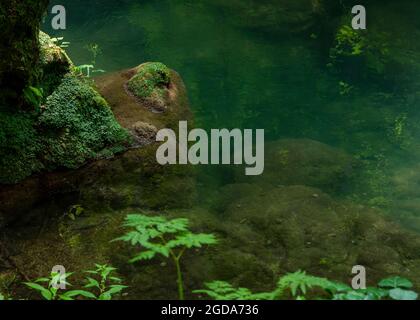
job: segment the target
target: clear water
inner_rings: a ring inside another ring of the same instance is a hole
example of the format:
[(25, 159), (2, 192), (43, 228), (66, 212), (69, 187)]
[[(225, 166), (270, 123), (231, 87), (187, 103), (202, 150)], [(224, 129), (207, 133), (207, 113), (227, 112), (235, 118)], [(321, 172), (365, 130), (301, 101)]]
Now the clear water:
[[(417, 91), (415, 83), (403, 90), (390, 84), (358, 83), (359, 90), (348, 96), (340, 95), (339, 78), (328, 71), (320, 39), (283, 32), (272, 32), (249, 25), (245, 27), (238, 25), (235, 12), (206, 0), (163, 1), (104, 1), (72, 1), (52, 1), (52, 4), (64, 4), (67, 8), (68, 28), (64, 33), (51, 30), (47, 18), (43, 29), (52, 35), (61, 36), (71, 43), (68, 52), (76, 64), (90, 63), (92, 56), (85, 47), (92, 42), (98, 44), (102, 52), (98, 57), (96, 66), (110, 72), (132, 67), (146, 61), (160, 61), (179, 72), (185, 81), (193, 112), (201, 128), (262, 128), (266, 130), (266, 140), (275, 140), (282, 138), (309, 138), (341, 149), (365, 161), (365, 177), (372, 178), (380, 191), (371, 186), (368, 196), (363, 181), (354, 188), (342, 188), (340, 196), (352, 195), (364, 201), (377, 197), (393, 197), (392, 182), (383, 177), (394, 175), (398, 169), (415, 164), (418, 158), (417, 148), (420, 135), (416, 119), (419, 115), (414, 106), (417, 100), (411, 101), (410, 96)], [(414, 58), (419, 51), (415, 43), (420, 32), (415, 13), (419, 11), (418, 6), (405, 5), (404, 14), (410, 19), (403, 19), (413, 26), (413, 32), (404, 36), (412, 39), (411, 53)], [(399, 124), (403, 126), (403, 135), (410, 134), (410, 147), (399, 144), (395, 136)], [(376, 18), (386, 23), (393, 23), (377, 13)], [(397, 34), (402, 26), (400, 20), (395, 22)], [(389, 100), (381, 98), (385, 94), (394, 94)], [(391, 210), (398, 215), (398, 205)]]

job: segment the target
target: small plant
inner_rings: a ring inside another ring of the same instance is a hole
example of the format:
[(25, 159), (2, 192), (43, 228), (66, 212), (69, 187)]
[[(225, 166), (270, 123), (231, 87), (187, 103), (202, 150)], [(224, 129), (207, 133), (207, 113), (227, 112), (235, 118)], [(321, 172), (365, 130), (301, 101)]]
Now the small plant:
[[(86, 289), (93, 288), (97, 289), (97, 294), (84, 290), (72, 290), (68, 291), (59, 289), (60, 285), (65, 284), (66, 286), (72, 286), (66, 281), (73, 273), (59, 274), (61, 273), (51, 273), (50, 278), (39, 278), (32, 282), (25, 282), (24, 284), (30, 288), (39, 292), (45, 300), (73, 300), (78, 297), (82, 297), (95, 300), (111, 300), (113, 296), (122, 292), (127, 286), (121, 284), (122, 280), (112, 275), (112, 274), (116, 269), (108, 265), (95, 264), (96, 269), (85, 271), (87, 273), (91, 274), (91, 277), (86, 277), (87, 284), (83, 287)], [(61, 295), (60, 291), (64, 292)]]
[(44, 95), (42, 90), (43, 89), (30, 86), (28, 86), (23, 90), (23, 94), (25, 99), (27, 103), (34, 107), (37, 111), (38, 110), (41, 104)]
[(230, 283), (223, 281), (212, 281), (214, 282), (205, 283), (205, 287), (208, 289), (194, 290), (193, 293), (200, 294), (206, 294), (211, 298), (215, 300), (269, 300), (273, 294), (269, 293), (252, 293), (249, 289), (245, 288), (237, 288), (233, 287)]
[(71, 273), (62, 274), (52, 272), (49, 278), (39, 278), (32, 282), (23, 283), (31, 289), (36, 291), (40, 293), (44, 299), (49, 300), (72, 300), (76, 297), (81, 296), (92, 299), (97, 298), (93, 294), (87, 291), (81, 290), (76, 290), (66, 291), (62, 294), (59, 293), (59, 284), (64, 284), (67, 286), (71, 286), (66, 280), (73, 274)]
[(211, 234), (195, 234), (188, 230), (189, 219), (180, 218), (169, 220), (161, 216), (152, 217), (138, 214), (131, 214), (126, 217), (124, 226), (132, 229), (123, 236), (114, 240), (129, 242), (132, 246), (139, 245), (145, 249), (130, 260), (130, 264), (142, 260), (148, 260), (152, 259), (157, 255), (161, 255), (167, 258), (171, 258), (175, 265), (177, 274), (178, 295), (180, 300), (184, 300), (184, 287), (180, 261), (183, 255), (187, 249), (195, 248), (199, 248), (205, 245), (212, 245), (217, 243), (215, 236)]
[(91, 270), (85, 271), (93, 276), (91, 277), (86, 277), (88, 283), (84, 286), (86, 289), (93, 288), (97, 289), (97, 297), (94, 299), (101, 300), (111, 300), (114, 295), (119, 294), (124, 290), (127, 286), (121, 284), (122, 280), (119, 278), (112, 275), (112, 273), (117, 269), (107, 265), (103, 265), (95, 264), (96, 268), (95, 270)]
[(324, 278), (308, 275), (303, 271), (297, 271), (297, 272), (288, 274), (280, 278), (277, 284), (277, 288), (272, 292), (272, 299), (280, 298), (285, 295), (286, 290), (289, 290), (293, 297), (300, 299), (305, 299), (308, 291), (309, 290), (315, 287), (321, 288), (325, 291), (330, 292), (334, 292), (349, 289), (349, 287), (328, 280)]
[(102, 50), (100, 48), (98, 44), (92, 43), (93, 44), (88, 44), (85, 48), (91, 53), (92, 57), (90, 64), (86, 64), (80, 65), (76, 67), (76, 71), (78, 71), (83, 74), (86, 72), (85, 76), (86, 75), (89, 79), (91, 77), (91, 73), (103, 73), (106, 71), (101, 69), (96, 69), (96, 65), (97, 57), (102, 54)]
[(92, 57), (91, 63), (92, 65), (96, 65), (96, 60), (98, 56), (102, 54), (102, 51), (98, 44), (94, 43), (89, 43), (85, 48), (91, 53)]
[(0, 301), (10, 300), (12, 299), (5, 298), (7, 297), (0, 292)]
[(345, 96), (349, 95), (354, 88), (353, 86), (343, 81), (340, 81), (339, 84), (339, 92), (341, 96)]

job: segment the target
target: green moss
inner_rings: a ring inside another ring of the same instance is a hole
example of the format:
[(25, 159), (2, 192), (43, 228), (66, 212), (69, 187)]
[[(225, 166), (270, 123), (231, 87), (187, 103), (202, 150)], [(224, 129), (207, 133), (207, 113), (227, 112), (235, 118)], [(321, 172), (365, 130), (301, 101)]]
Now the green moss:
[(40, 59), (40, 84), (43, 90), (45, 97), (49, 95), (60, 85), (62, 78), (74, 68), (74, 65), (66, 53), (61, 47), (57, 45), (57, 39), (50, 38), (48, 35), (41, 31), (39, 34)]
[(390, 57), (388, 46), (388, 35), (380, 32), (374, 32), (355, 30), (351, 27), (349, 22), (345, 21), (341, 27), (339, 27), (336, 33), (333, 47), (330, 51), (330, 62), (329, 66), (332, 67), (344, 77), (349, 78), (346, 80), (353, 81), (360, 80), (360, 78), (374, 78), (378, 80), (384, 80), (386, 76), (386, 68), (389, 67)]
[(30, 175), (45, 169), (49, 171), (61, 167), (75, 169), (91, 159), (109, 157), (116, 153), (124, 150), (129, 137), (127, 131), (121, 127), (115, 119), (112, 112), (106, 102), (84, 79), (68, 74), (64, 78), (53, 94), (48, 97), (40, 113), (31, 112), (0, 110), (0, 153), (4, 156), (0, 157), (0, 183), (16, 183)]
[(138, 72), (128, 83), (128, 88), (133, 94), (139, 98), (150, 98), (155, 91), (160, 97), (169, 84), (170, 80), (170, 71), (168, 67), (161, 63), (155, 62), (151, 62), (142, 65), (139, 67)]
[(37, 160), (37, 155), (41, 147), (37, 132), (34, 127), (34, 123), (35, 115), (19, 111), (15, 112), (0, 110), (0, 155), (0, 183), (15, 183), (43, 167), (41, 163)]
[(109, 154), (121, 149), (121, 144), (128, 140), (128, 133), (118, 124), (105, 100), (81, 78), (77, 78), (72, 75), (66, 75), (61, 84), (48, 99), (38, 121), (38, 125), (43, 128), (44, 133), (41, 139), (44, 146), (43, 159), (49, 169), (59, 167), (76, 168), (89, 159), (99, 157), (103, 154)]

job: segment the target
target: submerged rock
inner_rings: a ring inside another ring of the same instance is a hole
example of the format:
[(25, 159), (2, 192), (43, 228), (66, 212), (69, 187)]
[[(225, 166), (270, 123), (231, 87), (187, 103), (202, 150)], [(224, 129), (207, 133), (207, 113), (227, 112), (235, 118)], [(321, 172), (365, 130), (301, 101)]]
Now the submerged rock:
[(281, 185), (302, 185), (316, 187), (328, 192), (332, 192), (342, 190), (347, 188), (353, 171), (354, 159), (343, 151), (314, 140), (306, 139), (284, 139), (273, 142), (266, 143), (265, 154), (265, 166), (264, 173), (260, 176), (252, 177), (244, 176), (242, 171), (237, 170), (236, 180), (246, 182), (253, 181), (276, 186)]
[(336, 1), (320, 0), (286, 0), (278, 1), (274, 0), (224, 1), (217, 0), (214, 5), (226, 8), (230, 13), (230, 17), (233, 23), (245, 28), (261, 30), (266, 32), (285, 33), (296, 33), (306, 32), (312, 29), (318, 29), (323, 25), (330, 22), (334, 18), (338, 16), (341, 11), (340, 5)]
[(136, 147), (144, 146), (155, 142), (155, 138), (158, 131), (158, 129), (154, 126), (148, 123), (143, 122), (139, 121), (139, 122), (134, 123), (131, 128), (130, 131), (132, 135), (134, 142), (133, 146)]

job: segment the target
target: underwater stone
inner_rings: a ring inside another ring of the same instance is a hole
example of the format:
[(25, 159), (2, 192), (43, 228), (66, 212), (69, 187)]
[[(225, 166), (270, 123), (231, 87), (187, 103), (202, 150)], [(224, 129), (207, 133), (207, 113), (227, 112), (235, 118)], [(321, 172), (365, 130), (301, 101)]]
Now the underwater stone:
[(142, 122), (143, 121), (139, 121), (135, 123), (131, 127), (130, 131), (132, 135), (134, 142), (133, 146), (138, 147), (150, 144), (155, 142), (155, 138), (158, 131), (158, 129), (154, 126), (148, 123)]
[[(265, 151), (265, 172), (260, 176), (255, 178), (255, 182), (277, 186), (280, 185), (302, 185), (316, 187), (328, 192), (332, 192), (346, 189), (353, 172), (354, 159), (343, 151), (314, 140), (306, 139), (282, 139), (274, 142), (267, 143)], [(236, 178), (237, 182), (248, 182), (249, 177), (243, 177), (241, 171), (237, 171)]]

